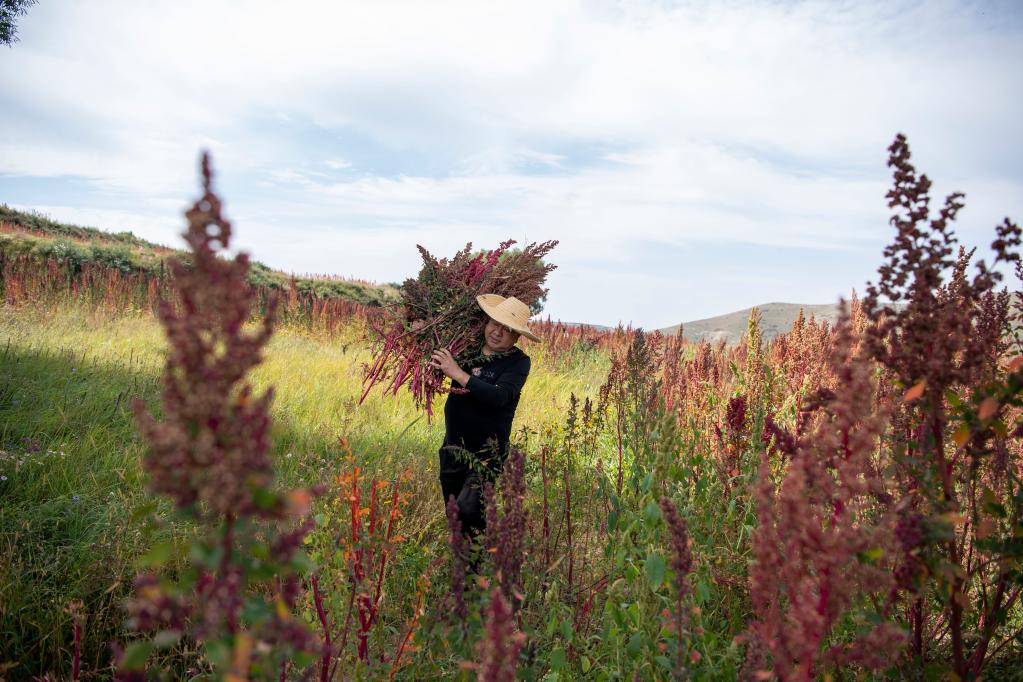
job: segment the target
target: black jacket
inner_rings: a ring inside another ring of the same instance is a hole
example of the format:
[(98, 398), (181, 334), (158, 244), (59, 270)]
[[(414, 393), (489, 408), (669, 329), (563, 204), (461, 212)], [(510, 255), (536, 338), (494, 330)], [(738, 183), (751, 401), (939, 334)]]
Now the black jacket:
[(479, 460), (488, 464), (499, 464), (506, 453), (510, 438), (513, 420), (522, 388), (530, 371), (531, 358), (515, 346), (507, 355), (477, 365), (463, 368), (471, 375), (466, 387), (467, 392), (449, 394), (444, 408), (446, 433), (441, 452), (441, 475), (465, 472), (469, 467), (464, 451), (471, 453)]

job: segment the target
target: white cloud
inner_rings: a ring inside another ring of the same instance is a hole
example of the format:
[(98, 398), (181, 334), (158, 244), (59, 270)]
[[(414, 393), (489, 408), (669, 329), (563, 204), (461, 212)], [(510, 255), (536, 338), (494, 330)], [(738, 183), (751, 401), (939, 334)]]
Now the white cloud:
[(352, 167), (353, 163), (340, 159), (329, 159), (324, 162), (327, 166), (333, 170), (342, 170), (347, 169)]
[[(1023, 85), (1021, 22), (1009, 6), (953, 2), (736, 2), (722, 3), (458, 2), (292, 3), (282, 12), (279, 1), (53, 2), (34, 6), (20, 24), (21, 42), (5, 54), (0, 83), (7, 105), (0, 113), (0, 192), (6, 176), (88, 178), (98, 190), (90, 204), (61, 208), (121, 223), (129, 214), (165, 235), (194, 190), (197, 151), (211, 148), (244, 242), (269, 264), (302, 271), (326, 270), (376, 279), (399, 279), (415, 267), (415, 241), (444, 252), (470, 239), (487, 244), (508, 236), (563, 240), (552, 310), (581, 320), (594, 285), (609, 275), (595, 263), (616, 263), (620, 306), (636, 305), (636, 322), (651, 324), (659, 308), (643, 298), (644, 286), (684, 296), (690, 280), (639, 255), (635, 245), (653, 243), (670, 250), (707, 242), (849, 253), (886, 242), (884, 149), (896, 131), (908, 132), (919, 165), (946, 187), (968, 191), (966, 237), (986, 242), (992, 223), (1023, 208), (1015, 98)], [(757, 273), (754, 261), (712, 286), (732, 292), (720, 304), (734, 309), (801, 290)], [(843, 291), (862, 282), (835, 282), (812, 290)], [(809, 292), (815, 282), (794, 272), (790, 280)]]

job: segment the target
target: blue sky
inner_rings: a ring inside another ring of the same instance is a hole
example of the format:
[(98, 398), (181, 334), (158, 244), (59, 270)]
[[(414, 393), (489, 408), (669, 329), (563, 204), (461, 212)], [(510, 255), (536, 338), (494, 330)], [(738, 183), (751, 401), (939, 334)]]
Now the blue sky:
[(936, 195), (961, 189), (968, 197), (957, 231), (966, 244), (986, 246), (1004, 215), (1023, 220), (1023, 130), (1017, 120), (1023, 81), (1023, 15), (1017, 2), (408, 2), (281, 2), (43, 0), (19, 21), (20, 44), (0, 52), (0, 203), (179, 246), (183, 210), (197, 192), (196, 162), (200, 149), (210, 149), (240, 246), (271, 267), (302, 273), (329, 273), (398, 282), (418, 270), (417, 242), (438, 254), (452, 253), (467, 241), (486, 248), (510, 237), (522, 241), (560, 239), (546, 313), (565, 320), (661, 327), (773, 301), (825, 303), (859, 289), (873, 277), (890, 234), (884, 197), (889, 182), (885, 149), (897, 131), (908, 134), (917, 166), (934, 179)]

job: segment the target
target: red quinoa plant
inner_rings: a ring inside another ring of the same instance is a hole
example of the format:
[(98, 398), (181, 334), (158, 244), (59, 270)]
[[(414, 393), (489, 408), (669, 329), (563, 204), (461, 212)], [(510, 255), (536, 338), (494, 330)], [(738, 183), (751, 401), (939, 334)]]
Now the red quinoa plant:
[[(901, 629), (887, 620), (888, 614), (863, 602), (869, 597), (881, 605), (891, 592), (894, 582), (887, 559), (894, 551), (894, 516), (875, 503), (886, 494), (874, 457), (886, 426), (885, 414), (874, 411), (874, 387), (869, 359), (852, 353), (854, 339), (847, 317), (841, 318), (830, 364), (839, 381), (835, 390), (819, 398), (817, 424), (805, 438), (783, 440), (788, 458), (781, 461), (781, 484), (775, 489), (770, 458), (763, 456), (760, 478), (754, 489), (759, 524), (751, 542), (755, 559), (750, 569), (750, 590), (755, 615), (749, 632), (770, 656), (770, 667), (782, 682), (815, 680), (821, 673), (855, 664), (874, 671), (890, 665), (905, 642)], [(834, 637), (839, 624), (846, 619), (858, 620), (864, 630), (855, 638), (842, 640)]]
[[(1008, 326), (1008, 297), (995, 290), (1002, 275), (979, 260), (972, 278), (966, 272), (973, 253), (959, 249), (951, 226), (963, 205), (963, 194), (951, 193), (935, 217), (930, 214), (930, 180), (913, 167), (906, 138), (899, 134), (889, 148), (894, 184), (888, 195), (897, 237), (884, 253), (888, 261), (880, 268), (878, 282), (869, 286), (863, 307), (875, 325), (868, 328), (866, 343), (871, 355), (905, 391), (891, 443), (899, 487), (909, 493), (901, 524), (905, 559), (900, 578), (914, 594), (907, 608), (912, 631), (912, 655), (916, 666), (926, 666), (926, 658), (947, 650), (950, 670), (962, 680), (978, 678), (1020, 592), (1019, 572), (1004, 555), (1008, 547), (998, 543), (1019, 528), (1013, 500), (1018, 499), (1018, 465), (998, 453), (1014, 447), (1018, 463), (1018, 440), (1023, 432), (1009, 428), (1007, 405), (1018, 405), (1019, 365), (1001, 366)], [(992, 246), (995, 264), (1019, 263), (1020, 228), (1007, 218), (997, 228)], [(985, 509), (1005, 511), (1003, 517), (986, 516)]]
[(471, 243), (450, 258), (436, 258), (421, 246), (417, 246), (424, 262), (419, 275), (404, 282), (400, 288), (401, 305), (388, 319), (374, 326), (379, 341), (364, 377), (363, 401), (376, 384), (386, 382), (384, 391), (395, 395), (406, 383), (417, 404), (431, 416), (434, 397), (446, 391), (444, 375), (429, 365), (430, 355), (438, 348), (448, 348), (460, 364), (480, 357), (482, 333), (487, 318), (476, 302), (476, 296), (487, 293), (515, 297), (528, 305), (536, 304), (547, 292), (543, 285), (546, 277), (556, 266), (543, 263), (543, 258), (557, 245), (556, 241), (529, 244), (522, 250), (510, 250), (515, 241), (509, 239), (492, 250), (473, 253)]
[[(120, 655), (119, 674), (123, 679), (144, 679), (148, 653), (186, 640), (201, 645), (201, 665), (216, 679), (265, 679), (276, 675), (288, 658), (312, 650), (315, 640), (292, 614), (300, 589), (300, 577), (306, 566), (299, 546), (310, 527), (307, 523), (285, 533), (280, 524), (307, 511), (311, 493), (303, 490), (281, 493), (274, 490), (272, 465), (269, 455), (269, 411), (272, 389), (257, 397), (244, 377), (259, 361), (273, 330), (274, 308), (251, 329), (247, 329), (255, 294), (245, 278), (250, 264), (246, 253), (229, 260), (220, 255), (230, 247), (231, 224), (222, 217), (220, 199), (213, 193), (209, 157), (202, 156), (203, 195), (186, 214), (189, 223), (185, 238), (190, 248), (191, 265), (172, 260), (175, 301), (160, 304), (159, 315), (168, 337), (168, 356), (163, 376), (162, 419), (151, 416), (142, 401), (135, 401), (135, 414), (148, 450), (143, 460), (151, 491), (172, 498), (178, 516), (195, 524), (200, 532), (187, 551), (189, 565), (174, 579), (162, 573), (140, 573), (129, 607), (131, 629), (140, 636)], [(152, 548), (145, 562), (157, 567), (175, 550), (170, 544)]]
[(686, 674), (685, 661), (686, 644), (684, 631), (687, 624), (686, 603), (691, 590), (689, 575), (693, 567), (693, 556), (690, 548), (691, 540), (686, 522), (670, 498), (662, 497), (659, 504), (668, 532), (671, 553), (670, 566), (674, 572), (675, 602), (673, 629), (676, 637), (676, 658), (673, 670), (677, 678), (684, 679)]
[[(333, 484), (317, 516), (317, 532), (309, 541), (309, 553), (317, 565), (316, 573), (311, 577), (312, 595), (311, 609), (325, 640), (318, 666), (318, 679), (322, 682), (347, 678), (353, 671), (359, 676), (377, 679), (387, 672), (395, 673), (409, 661), (405, 656), (415, 635), (422, 606), (410, 603), (411, 599), (420, 600), (421, 595), (409, 592), (388, 596), (394, 561), (405, 540), (400, 530), (409, 502), (408, 483), (412, 475), (408, 469), (387, 480), (370, 477), (355, 457), (346, 438), (339, 442), (346, 467), (333, 478)], [(395, 634), (394, 623), (384, 615), (387, 602), (412, 607), (413, 616), (408, 622), (406, 631), (399, 636)]]
[(484, 613), (484, 632), (477, 645), (478, 660), (477, 669), (477, 682), (514, 682), (517, 678), (519, 652), (525, 641), (525, 635), (516, 627), (514, 611), (504, 598), (500, 588), (494, 586)]
[(520, 605), (523, 597), (522, 568), (526, 556), (526, 537), (528, 521), (525, 505), (526, 492), (525, 471), (525, 453), (521, 448), (513, 447), (508, 455), (500, 481), (499, 491), (502, 503), (498, 514), (497, 494), (489, 481), (485, 485), (486, 511), (487, 520), (486, 539), (487, 550), (494, 558), (495, 574), (504, 597), (515, 610)]

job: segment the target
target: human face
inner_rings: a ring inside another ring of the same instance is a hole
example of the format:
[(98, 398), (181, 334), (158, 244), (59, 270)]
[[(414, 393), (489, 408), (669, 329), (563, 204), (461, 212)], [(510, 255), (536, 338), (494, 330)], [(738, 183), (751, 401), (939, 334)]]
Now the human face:
[(484, 336), (484, 352), (488, 354), (493, 353), (501, 353), (506, 352), (512, 348), (519, 338), (520, 334), (501, 324), (490, 318), (486, 325)]

